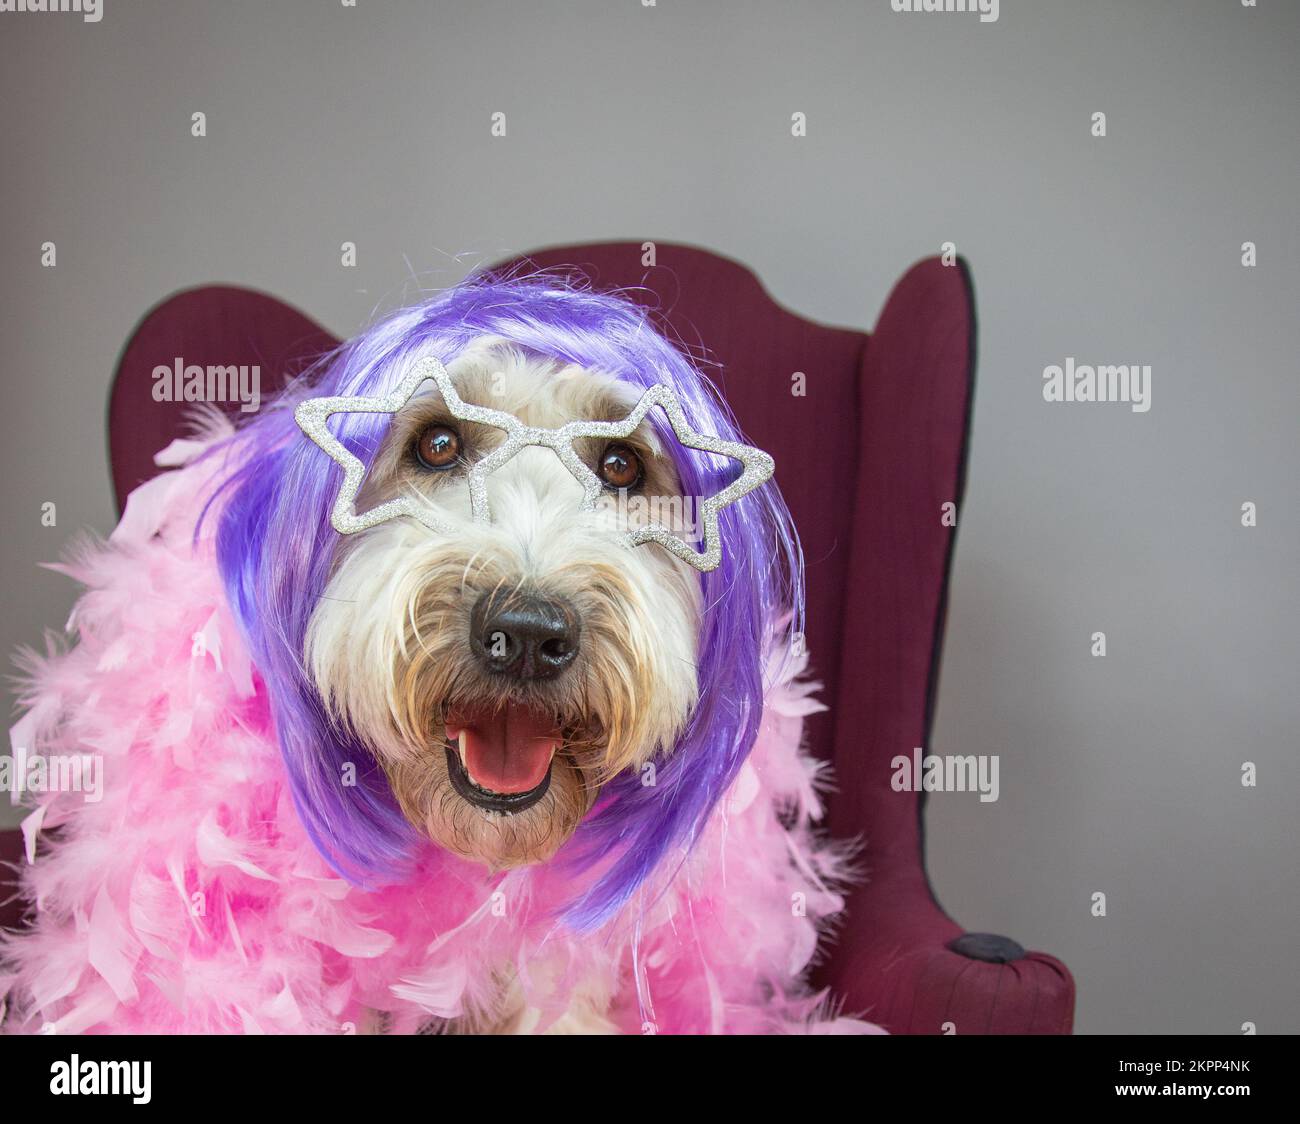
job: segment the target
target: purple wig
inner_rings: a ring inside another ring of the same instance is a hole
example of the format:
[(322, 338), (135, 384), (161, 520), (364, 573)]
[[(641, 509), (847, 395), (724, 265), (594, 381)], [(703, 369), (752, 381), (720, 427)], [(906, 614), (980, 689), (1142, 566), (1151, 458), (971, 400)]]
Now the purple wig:
[[(386, 395), (400, 382), (414, 357), (432, 354), (448, 364), (479, 335), (500, 336), (525, 352), (607, 372), (639, 388), (663, 382), (674, 388), (694, 429), (736, 441), (742, 438), (726, 405), (686, 357), (651, 326), (646, 310), (621, 297), (593, 292), (570, 279), (545, 274), (512, 279), (481, 275), (375, 325), (334, 352), (232, 440), (240, 463), (225, 487), (217, 536), (218, 561), (228, 594), (267, 690), (298, 816), (324, 858), (354, 884), (373, 885), (402, 878), (422, 841), (398, 809), (383, 772), (367, 750), (331, 723), (303, 664), (304, 637), (318, 596), (326, 586), (337, 537), (328, 519), (343, 475), (296, 427), (291, 406), (310, 395)], [(790, 516), (771, 482), (720, 511), (723, 564), (701, 578), (703, 612), (698, 647), (699, 702), (679, 743), (656, 764), (657, 784), (645, 787), (636, 774), (615, 778), (559, 857), (581, 868), (602, 859), (600, 876), (570, 903), (564, 919), (576, 928), (594, 928), (612, 915), (663, 861), (677, 862), (734, 778), (755, 741), (763, 709), (763, 655), (773, 628), (788, 617), (801, 628), (802, 559)], [(685, 496), (712, 495), (734, 477), (734, 467), (676, 443), (659, 410), (650, 415), (675, 463)], [(342, 443), (369, 467), (392, 415), (336, 414), (331, 424)], [(339, 783), (347, 762), (359, 768), (355, 787)]]

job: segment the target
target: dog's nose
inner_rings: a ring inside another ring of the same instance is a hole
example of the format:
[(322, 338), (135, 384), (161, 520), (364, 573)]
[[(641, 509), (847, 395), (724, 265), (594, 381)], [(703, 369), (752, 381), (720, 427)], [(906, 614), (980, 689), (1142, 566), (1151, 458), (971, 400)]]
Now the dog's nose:
[(549, 679), (565, 670), (575, 659), (578, 651), (578, 625), (572, 609), (563, 602), (528, 593), (498, 591), (481, 596), (472, 612), (471, 643), (479, 659), (489, 671), (526, 680)]

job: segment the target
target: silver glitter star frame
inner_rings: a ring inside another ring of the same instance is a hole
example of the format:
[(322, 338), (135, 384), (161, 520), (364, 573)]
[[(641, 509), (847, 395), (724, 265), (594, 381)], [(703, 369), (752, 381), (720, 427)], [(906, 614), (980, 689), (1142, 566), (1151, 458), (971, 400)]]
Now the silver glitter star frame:
[(429, 358), (419, 361), (391, 394), (381, 397), (324, 397), (305, 400), (295, 410), (295, 420), (306, 435), (344, 470), (344, 480), (331, 513), (331, 525), (341, 534), (354, 534), (398, 516), (409, 516), (436, 533), (453, 533), (454, 527), (409, 495), (390, 500), (358, 515), (355, 501), (365, 475), (365, 466), (331, 433), (326, 422), (333, 414), (350, 412), (397, 413), (424, 383), (434, 381), (452, 418), (485, 424), (505, 431), (506, 441), (473, 466), (468, 475), (472, 518), (477, 522), (489, 522), (486, 478), (527, 446), (549, 447), (584, 489), (579, 511), (592, 512), (606, 489), (597, 474), (579, 458), (573, 443), (581, 438), (623, 438), (631, 435), (654, 406), (662, 408), (680, 445), (733, 459), (744, 465), (741, 474), (720, 492), (701, 501), (700, 512), (704, 533), (704, 550), (699, 552), (661, 523), (653, 522), (625, 534), (629, 547), (654, 542), (703, 573), (714, 570), (722, 563), (718, 513), (771, 478), (775, 462), (766, 452), (744, 444), (698, 433), (689, 425), (674, 390), (665, 383), (648, 387), (626, 418), (610, 422), (575, 420), (555, 429), (528, 426), (511, 413), (463, 402), (442, 362)]

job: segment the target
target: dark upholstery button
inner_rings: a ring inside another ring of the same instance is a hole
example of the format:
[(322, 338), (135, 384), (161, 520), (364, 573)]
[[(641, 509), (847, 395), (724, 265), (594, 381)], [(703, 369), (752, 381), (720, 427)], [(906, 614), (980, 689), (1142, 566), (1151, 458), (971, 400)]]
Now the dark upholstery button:
[(997, 934), (981, 933), (966, 933), (948, 943), (948, 948), (970, 959), (994, 963), (1004, 963), (1021, 959), (1025, 956), (1025, 949), (1012, 939)]

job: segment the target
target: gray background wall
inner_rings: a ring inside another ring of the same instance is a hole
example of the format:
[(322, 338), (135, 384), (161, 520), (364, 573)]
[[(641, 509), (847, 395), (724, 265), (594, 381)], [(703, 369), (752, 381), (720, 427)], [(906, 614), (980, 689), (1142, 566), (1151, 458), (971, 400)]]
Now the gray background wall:
[[(1080, 1032), (1300, 1032), (1297, 832), (1297, 518), (1297, 213), (1300, 4), (1227, 0), (1004, 0), (996, 24), (963, 14), (895, 15), (886, 0), (814, 3), (575, 0), (454, 3), (107, 1), (100, 24), (71, 15), (1, 14), (0, 440), (4, 650), (35, 641), (71, 607), (72, 583), (40, 569), (82, 527), (106, 534), (114, 523), (104, 440), (105, 395), (118, 351), (141, 313), (171, 290), (213, 280), (261, 287), (295, 302), (343, 335), (424, 287), (452, 283), (478, 262), (552, 243), (620, 238), (692, 241), (749, 263), (781, 301), (815, 319), (868, 328), (900, 271), (952, 239), (973, 265), (981, 304), (981, 369), (933, 752), (1001, 755), (1001, 800), (954, 794), (931, 797), (928, 852), (939, 898), (969, 928), (1003, 932), (1063, 957), (1078, 979)], [(1041, 371), (1064, 360), (1153, 365), (1153, 409), (1045, 404)], [(339, 267), (342, 241), (358, 243), (358, 268)], [(40, 243), (57, 242), (57, 268), (40, 268)], [(1259, 787), (1240, 785), (1242, 761), (1258, 763)], [(1090, 136), (1092, 111), (1108, 113), (1108, 137)], [(491, 112), (507, 113), (507, 138), (489, 136)], [(1110, 654), (1091, 658), (1090, 635), (1105, 630)], [(208, 137), (190, 137), (193, 111), (208, 114)], [(792, 112), (808, 114), (808, 137), (791, 138)], [(1245, 240), (1259, 244), (1257, 268), (1239, 264)], [(1258, 504), (1258, 527), (1239, 525), (1244, 501)], [(38, 522), (45, 500), (59, 505), (55, 529)], [(1090, 916), (1093, 892), (1107, 893), (1108, 917)]]

